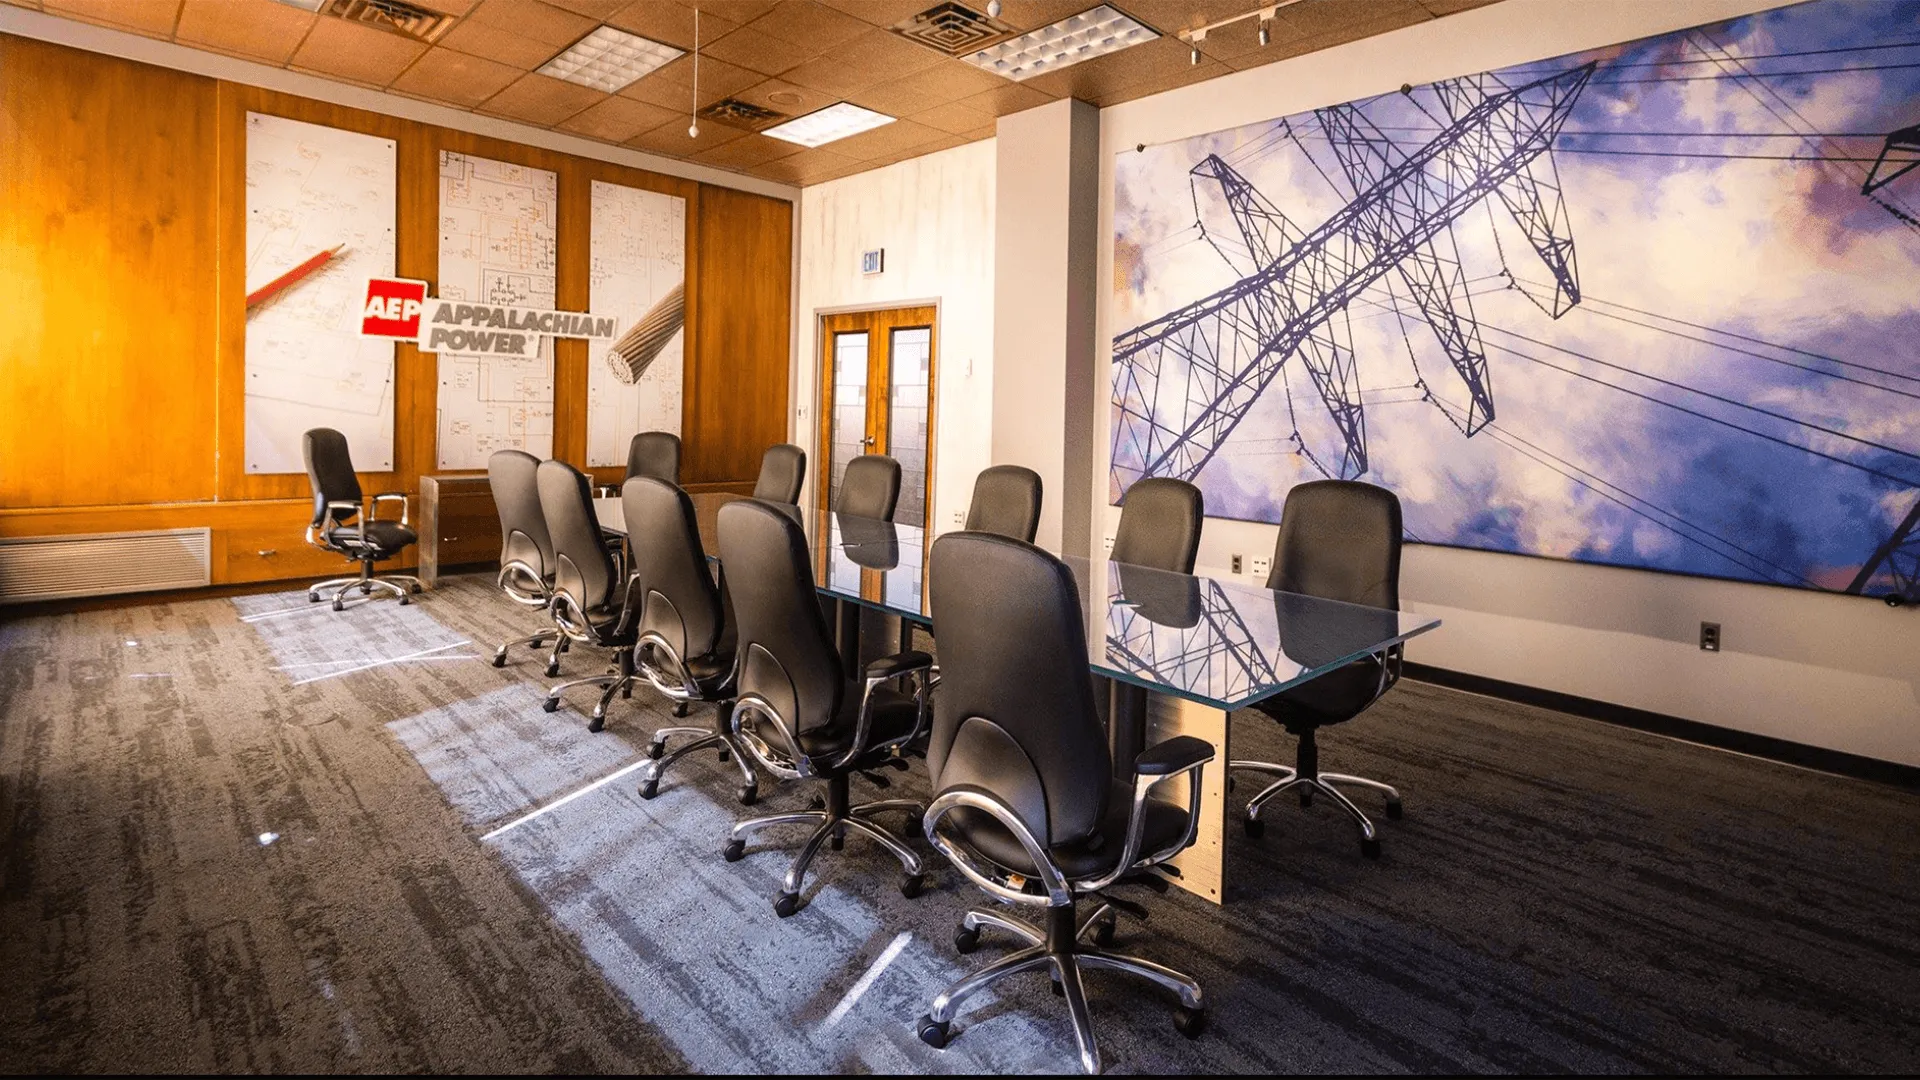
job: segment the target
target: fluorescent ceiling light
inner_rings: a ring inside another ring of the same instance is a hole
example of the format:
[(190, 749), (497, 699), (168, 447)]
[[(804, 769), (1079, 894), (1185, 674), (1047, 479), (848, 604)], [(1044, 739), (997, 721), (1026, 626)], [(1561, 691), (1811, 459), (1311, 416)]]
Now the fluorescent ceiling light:
[(820, 146), (891, 123), (896, 118), (844, 102), (840, 102), (765, 130), (765, 135), (811, 148)]
[(318, 12), (325, 4), (327, 0), (278, 0), (283, 4), (311, 12)]
[(1017, 82), (1050, 71), (1109, 54), (1159, 37), (1157, 32), (1107, 5), (1103, 5), (964, 57), (968, 63)]
[(682, 50), (603, 25), (537, 69), (537, 73), (612, 93), (685, 54)]

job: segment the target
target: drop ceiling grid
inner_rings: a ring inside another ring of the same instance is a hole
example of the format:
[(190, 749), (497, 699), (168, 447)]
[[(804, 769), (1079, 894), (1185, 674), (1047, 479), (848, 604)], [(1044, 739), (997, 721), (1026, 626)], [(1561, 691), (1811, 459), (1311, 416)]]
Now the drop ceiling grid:
[[(425, 0), (410, 1), (456, 19), (432, 45), (267, 0), (0, 0), (4, 3), (164, 40), (779, 182), (806, 186), (992, 136), (995, 117), (1073, 96), (1102, 107), (1490, 3), (1496, 0), (1307, 0), (1279, 12), (1270, 47), (1258, 47), (1251, 20), (1218, 31), (1201, 44), (1201, 63), (1193, 65), (1177, 32), (1256, 8), (1259, 0), (1118, 0), (1112, 5), (1164, 35), (1157, 41), (1015, 84), (892, 33), (889, 28), (941, 0)], [(603, 23), (683, 50), (693, 48), (695, 7), (699, 10), (700, 95), (694, 98), (691, 55), (670, 62), (612, 95), (533, 71)], [(702, 121), (698, 138), (687, 137), (688, 113), (729, 96), (796, 117), (844, 100), (900, 118), (893, 124), (816, 149), (804, 149), (713, 120)], [(1100, 0), (1005, 0), (999, 19), (1022, 34), (1096, 6)], [(983, 12), (986, 0), (963, 0)]]

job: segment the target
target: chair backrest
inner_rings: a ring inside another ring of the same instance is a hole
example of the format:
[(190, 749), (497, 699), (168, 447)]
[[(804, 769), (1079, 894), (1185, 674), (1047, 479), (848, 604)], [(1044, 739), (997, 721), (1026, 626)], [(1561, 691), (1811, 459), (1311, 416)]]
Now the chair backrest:
[(1110, 560), (1182, 573), (1192, 573), (1204, 518), (1204, 499), (1197, 487), (1179, 479), (1154, 477), (1139, 480), (1126, 492)]
[(488, 477), (500, 524), (503, 543), (500, 559), (503, 564), (518, 561), (534, 569), (544, 581), (552, 578), (554, 562), (553, 546), (541, 506), (537, 475), (540, 462), (535, 456), (517, 449), (503, 449), (491, 454), (488, 464)]
[(629, 454), (624, 480), (639, 476), (654, 477), (675, 485), (679, 485), (682, 447), (680, 437), (669, 432), (653, 431), (636, 434), (630, 442)]
[(1042, 507), (1042, 477), (1032, 470), (1018, 465), (997, 465), (982, 471), (977, 477), (965, 526), (966, 531), (985, 531), (1031, 543), (1036, 534)]
[(1286, 498), (1267, 587), (1278, 591), (1303, 594), (1376, 608), (1399, 609), (1398, 580), (1403, 531), (1401, 507), (1396, 495), (1386, 489), (1359, 481), (1324, 480), (1295, 485)]
[(791, 504), (797, 504), (804, 483), (807, 457), (804, 450), (792, 444), (778, 444), (768, 448), (764, 455), (753, 496), (758, 499)]
[(858, 456), (847, 462), (840, 486), (838, 504), (833, 508), (841, 513), (891, 522), (898, 500), (901, 483), (901, 468), (897, 460), (882, 454), (866, 454)]
[(961, 784), (985, 789), (1015, 811), (1043, 846), (1087, 838), (1103, 821), (1112, 780), (1107, 731), (1094, 706), (1080, 596), (1067, 565), (1027, 543), (987, 533), (964, 532), (945, 535), (934, 543), (931, 555), (932, 616), (939, 635), (940, 681), (927, 757), (935, 796)]
[(839, 656), (818, 601), (805, 535), (800, 524), (779, 504), (740, 499), (721, 506), (716, 521), (723, 567), (729, 583), (735, 617), (740, 695), (756, 695), (767, 701), (798, 734), (830, 724), (841, 704), (844, 677)]
[(641, 633), (655, 632), (665, 639), (683, 661), (712, 654), (720, 641), (725, 623), (719, 590), (707, 565), (693, 505), (686, 492), (665, 480), (648, 476), (628, 478), (622, 488), (622, 504), (633, 556), (633, 570), (642, 606), (638, 628)]
[(541, 509), (552, 541), (554, 553), (553, 580), (555, 592), (566, 596), (584, 612), (616, 601), (617, 580), (611, 556), (596, 516), (588, 477), (558, 459), (541, 462), (536, 470)]
[(1127, 564), (1112, 566), (1112, 583), (1139, 616), (1156, 625), (1184, 629), (1198, 626), (1203, 616), (1201, 579), (1190, 575)]
[(890, 570), (899, 566), (900, 558), (897, 528), (892, 522), (836, 513), (835, 517), (844, 553), (855, 564), (871, 569)]
[[(362, 502), (363, 494), (351, 461), (347, 441), (337, 429), (317, 428), (306, 431), (303, 438), (303, 452), (314, 504), (311, 524), (316, 527), (330, 524), (327, 506), (329, 502), (351, 502), (357, 506)], [(352, 515), (341, 512), (331, 519), (336, 522)]]

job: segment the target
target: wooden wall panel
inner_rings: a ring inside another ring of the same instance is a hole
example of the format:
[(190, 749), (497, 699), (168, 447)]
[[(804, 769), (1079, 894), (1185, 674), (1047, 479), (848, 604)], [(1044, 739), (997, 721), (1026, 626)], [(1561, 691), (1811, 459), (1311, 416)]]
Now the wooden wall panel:
[(703, 191), (699, 217), (703, 256), (698, 275), (699, 309), (688, 317), (695, 331), (687, 369), (683, 480), (689, 485), (752, 485), (765, 447), (787, 441), (788, 373), (790, 367), (793, 207), (788, 202), (711, 186)]
[[(215, 528), (215, 582), (307, 576), (333, 570), (335, 558), (303, 547), (307, 486), (305, 476), (244, 473), (245, 114), (251, 110), (397, 140), (397, 273), (437, 284), (439, 151), (447, 149), (543, 168), (559, 173), (557, 307), (584, 311), (588, 296), (590, 183), (596, 179), (679, 195), (688, 199), (686, 481), (707, 486), (750, 486), (764, 446), (784, 440), (789, 358), (792, 206), (784, 201), (0, 34), (0, 313), (0, 507), (0, 537), (201, 525)], [(419, 476), (436, 471), (437, 368), (434, 356), (402, 344), (396, 347), (396, 468), (361, 476), (366, 490), (417, 492)], [(555, 456), (584, 465), (587, 347), (562, 340), (556, 355)], [(596, 479), (615, 483), (621, 470), (605, 468)]]
[(213, 80), (13, 37), (0, 38), (0, 326), (0, 506), (69, 506), (207, 499), (214, 495), (214, 347), (215, 216), (218, 181)]

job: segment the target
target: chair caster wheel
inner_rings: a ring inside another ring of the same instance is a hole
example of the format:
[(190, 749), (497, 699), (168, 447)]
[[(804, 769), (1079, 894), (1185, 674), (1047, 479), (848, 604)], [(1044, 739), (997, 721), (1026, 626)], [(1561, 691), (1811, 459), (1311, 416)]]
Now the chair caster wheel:
[(1381, 844), (1377, 838), (1363, 838), (1361, 842), (1362, 854), (1369, 859), (1379, 859), (1381, 855)]
[(646, 752), (649, 759), (658, 760), (663, 756), (665, 750), (665, 746), (664, 742), (658, 741), (651, 741)]
[(418, 583), (412, 583), (410, 586), (410, 590), (412, 594), (420, 594), (423, 590), (422, 586)]
[(751, 806), (757, 803), (758, 795), (757, 785), (741, 785), (738, 794), (738, 800), (743, 805)]
[(902, 896), (908, 899), (914, 899), (922, 894), (924, 887), (924, 875), (918, 874), (913, 874), (905, 877), (901, 882), (900, 889)]
[(904, 832), (907, 837), (916, 837), (924, 835), (924, 817), (919, 814), (915, 814), (906, 820)]
[(836, 833), (830, 839), (829, 843), (832, 850), (837, 851), (843, 850), (845, 846), (845, 837), (844, 833)]
[(556, 698), (548, 698), (543, 703), (542, 707), (545, 712), (550, 713), (556, 712), (560, 701)]
[(507, 658), (503, 655), (496, 655), (491, 662), (493, 667), (497, 669), (504, 668)]
[(774, 903), (774, 910), (777, 916), (784, 919), (792, 916), (799, 908), (800, 896), (796, 893), (782, 892), (776, 896)]
[(1115, 937), (1117, 926), (1117, 919), (1106, 918), (1098, 922), (1095, 926), (1092, 936), (1093, 943), (1097, 946), (1103, 948), (1111, 946)]
[(809, 801), (809, 810), (823, 810), (825, 807), (825, 800), (819, 796), (815, 796)]
[(605, 720), (604, 716), (594, 716), (590, 718), (588, 730), (595, 733), (603, 731), (605, 726)]
[(545, 670), (546, 677), (551, 678), (557, 678), (560, 674), (560, 667), (556, 664), (549, 664)]
[(1401, 801), (1396, 799), (1388, 802), (1386, 806), (1386, 817), (1390, 820), (1402, 820), (1403, 816), (1403, 809)]
[(973, 953), (978, 949), (980, 941), (979, 929), (968, 929), (964, 925), (953, 935), (953, 944), (956, 951), (964, 955)]
[(317, 603), (322, 599), (318, 596), (310, 593), (307, 598), (309, 603)]
[(745, 842), (740, 839), (730, 839), (723, 850), (723, 858), (729, 862), (739, 862), (744, 856)]
[(658, 783), (657, 779), (650, 779), (642, 783), (639, 789), (640, 796), (644, 799), (651, 800), (658, 796)]
[(688, 715), (689, 708), (687, 702), (678, 702), (674, 707), (672, 711), (672, 715), (677, 718), (683, 718)]
[(718, 759), (722, 764), (731, 762), (731, 755), (729, 750), (723, 747), (718, 752)]
[(412, 604), (411, 596), (403, 595), (398, 598), (398, 604), (401, 606), (408, 606)]
[(1176, 1010), (1174, 1021), (1175, 1028), (1188, 1039), (1197, 1039), (1207, 1028), (1207, 1015), (1204, 1009), (1191, 1009), (1181, 1005)]
[(1311, 808), (1313, 801), (1313, 794), (1311, 788), (1303, 788), (1299, 795), (1299, 806)]
[(950, 1023), (935, 1021), (928, 1015), (921, 1018), (918, 1025), (918, 1037), (926, 1044), (936, 1049), (944, 1049), (949, 1041)]
[(1051, 980), (1051, 991), (1055, 997), (1064, 997), (1065, 993), (1062, 984), (1056, 979)]
[(344, 610), (344, 603), (340, 600), (335, 600), (332, 604), (332, 611), (339, 612)]
[(1250, 818), (1245, 821), (1245, 834), (1250, 838), (1258, 839), (1264, 835), (1265, 823), (1259, 818)]

